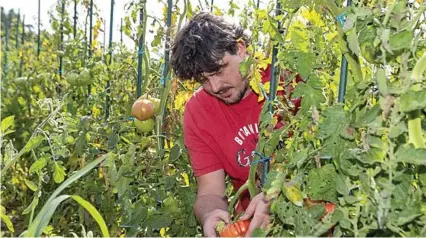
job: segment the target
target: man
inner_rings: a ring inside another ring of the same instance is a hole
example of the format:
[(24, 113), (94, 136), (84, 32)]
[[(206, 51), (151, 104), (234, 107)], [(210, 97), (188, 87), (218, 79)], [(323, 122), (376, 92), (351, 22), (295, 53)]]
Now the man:
[[(225, 193), (226, 186), (225, 181), (225, 174), (230, 176), (235, 191), (247, 181), (252, 154), (256, 147), (258, 136), (258, 120), (263, 102), (258, 103), (258, 97), (251, 89), (249, 85), (249, 79), (242, 76), (239, 70), (240, 63), (248, 56), (246, 51), (249, 41), (242, 28), (225, 22), (222, 18), (206, 13), (198, 13), (188, 24), (183, 27), (177, 35), (172, 48), (171, 64), (176, 75), (181, 79), (195, 80), (203, 86), (192, 96), (185, 106), (184, 119), (184, 140), (190, 156), (191, 163), (197, 182), (198, 187), (196, 201), (194, 205), (195, 214), (202, 225), (205, 236), (216, 236), (215, 228), (220, 220), (230, 224), (231, 218), (227, 210), (228, 205)], [(240, 199), (238, 209), (245, 211), (240, 220), (252, 219), (247, 234), (249, 237), (255, 228), (265, 228), (269, 223), (269, 203), (265, 198), (264, 194), (260, 193), (251, 200), (246, 192), (245, 197)], [(262, 73), (264, 81), (269, 80), (269, 68)]]

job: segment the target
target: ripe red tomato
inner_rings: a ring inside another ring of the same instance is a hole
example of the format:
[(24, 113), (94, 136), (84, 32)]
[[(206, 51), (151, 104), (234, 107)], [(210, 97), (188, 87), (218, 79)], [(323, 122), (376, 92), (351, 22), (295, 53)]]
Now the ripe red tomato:
[(327, 203), (329, 202), (325, 203), (324, 207), (326, 211), (326, 215), (333, 212), (335, 208), (335, 204), (331, 203)]
[(220, 237), (244, 237), (249, 228), (250, 222), (249, 220), (240, 220), (232, 224), (228, 224), (220, 233)]
[(153, 103), (150, 100), (144, 99), (140, 100), (138, 100), (133, 104), (132, 109), (132, 115), (138, 119), (138, 120), (143, 121), (148, 119), (152, 117), (154, 113), (154, 107)]
[(153, 97), (149, 95), (148, 95), (145, 94), (141, 96), (137, 99), (140, 100), (146, 99), (150, 101), (151, 101), (152, 105), (153, 103), (154, 109), (154, 115), (158, 115), (160, 111), (160, 106), (161, 100), (155, 97)]

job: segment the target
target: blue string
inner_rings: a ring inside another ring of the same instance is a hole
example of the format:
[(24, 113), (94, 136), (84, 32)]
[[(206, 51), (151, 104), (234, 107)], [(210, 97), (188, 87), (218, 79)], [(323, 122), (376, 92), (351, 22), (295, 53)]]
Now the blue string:
[(143, 55), (144, 53), (144, 48), (143, 47), (138, 51), (138, 55)]
[(166, 65), (162, 64), (161, 69), (162, 75), (160, 79), (160, 85), (165, 85), (165, 79), (164, 74), (165, 66)]
[(131, 116), (128, 118), (130, 121), (134, 121), (135, 117)]
[(341, 25), (343, 26), (345, 22), (346, 18), (345, 19), (346, 14), (344, 11), (343, 13), (337, 16), (336, 19), (339, 23), (340, 22)]
[(261, 159), (256, 161), (252, 161), (250, 164), (250, 165), (259, 163), (263, 163), (267, 161), (270, 161), (271, 159), (271, 157), (266, 157), (259, 153), (260, 152), (254, 151), (251, 153), (254, 155), (258, 155)]
[(62, 70), (58, 70), (58, 73), (61, 74), (62, 74)]

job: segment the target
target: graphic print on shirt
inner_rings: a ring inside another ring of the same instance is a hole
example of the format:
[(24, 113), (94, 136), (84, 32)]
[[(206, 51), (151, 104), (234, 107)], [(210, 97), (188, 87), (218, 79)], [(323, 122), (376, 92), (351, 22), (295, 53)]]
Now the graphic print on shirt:
[(237, 164), (241, 167), (246, 167), (250, 165), (253, 155), (253, 151), (248, 151), (247, 147), (255, 148), (258, 138), (258, 133), (259, 131), (257, 122), (240, 127), (238, 131), (236, 136), (234, 138), (234, 142), (238, 144), (242, 148), (237, 151), (236, 158)]

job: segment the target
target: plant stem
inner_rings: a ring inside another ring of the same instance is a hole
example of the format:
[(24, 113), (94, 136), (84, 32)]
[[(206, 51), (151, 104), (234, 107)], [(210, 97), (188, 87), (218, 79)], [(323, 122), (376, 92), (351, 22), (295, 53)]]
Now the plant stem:
[[(347, 45), (347, 43), (344, 37), (344, 33), (342, 27), (337, 24), (336, 27), (339, 35), (339, 39), (338, 40), (341, 47), (342, 53), (348, 62), (351, 67), (352, 71), (352, 75), (355, 80), (359, 78), (358, 82), (363, 80), (363, 76), (361, 68), (358, 60), (357, 60), (351, 55)], [(327, 0), (325, 0), (324, 3), (328, 10), (331, 15), (332, 15), (333, 19), (337, 19), (336, 18), (340, 11), (333, 1)]]
[(248, 188), (248, 184), (247, 182), (241, 186), (235, 194), (231, 200), (229, 204), (228, 209), (229, 214), (233, 214), (234, 207), (236, 203), (243, 191), (247, 189)]
[(422, 134), (422, 130), (420, 114), (420, 110), (417, 110), (410, 112), (408, 116), (409, 118), (408, 124), (409, 138), (409, 143), (413, 144), (415, 148), (426, 148), (425, 142), (423, 137)]
[[(426, 148), (426, 144), (422, 134), (421, 116), (420, 109), (418, 109), (413, 111), (408, 114), (409, 119), (408, 123), (409, 139), (409, 143), (410, 143), (414, 144), (415, 148)], [(412, 83), (421, 82), (423, 73), (425, 71), (426, 67), (426, 52), (425, 52), (422, 57), (418, 60), (412, 71), (411, 76)]]

